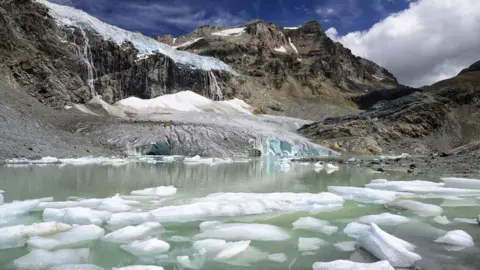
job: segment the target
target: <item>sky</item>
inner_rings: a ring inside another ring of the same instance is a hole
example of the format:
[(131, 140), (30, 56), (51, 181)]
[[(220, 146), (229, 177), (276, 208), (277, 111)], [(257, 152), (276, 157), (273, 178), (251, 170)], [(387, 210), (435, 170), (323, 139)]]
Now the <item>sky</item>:
[(400, 83), (413, 86), (423, 86), (454, 76), (461, 70), (480, 59), (480, 0), (49, 0), (53, 2), (68, 5), (81, 9), (105, 22), (128, 30), (137, 31), (150, 36), (170, 34), (177, 36), (187, 33), (202, 25), (233, 26), (257, 18), (286, 27), (297, 26), (312, 20), (319, 21), (328, 36), (352, 50), (355, 55), (367, 58), (386, 68), (396, 76)]

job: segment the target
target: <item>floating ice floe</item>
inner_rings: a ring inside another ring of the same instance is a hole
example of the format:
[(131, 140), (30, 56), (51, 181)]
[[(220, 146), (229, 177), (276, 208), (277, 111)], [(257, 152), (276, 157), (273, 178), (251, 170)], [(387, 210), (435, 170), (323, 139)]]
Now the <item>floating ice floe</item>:
[(339, 170), (340, 169), (339, 166), (334, 165), (330, 163), (329, 163), (325, 165), (325, 170), (327, 173), (328, 174), (332, 174), (334, 172)]
[(149, 221), (152, 221), (153, 218), (151, 214), (147, 212), (131, 213), (127, 212), (125, 213), (116, 213), (112, 214), (108, 220), (106, 222), (107, 227), (113, 229), (118, 229), (123, 227), (135, 225), (139, 225)]
[(95, 225), (84, 225), (75, 227), (68, 231), (60, 233), (50, 236), (43, 236), (31, 237), (27, 242), (28, 246), (33, 249), (53, 250), (71, 248), (78, 248), (85, 247), (97, 240), (103, 237), (105, 233), (104, 229), (101, 228)]
[(29, 213), (29, 212), (40, 204), (40, 200), (29, 200), (25, 201), (15, 201), (13, 202), (0, 205), (0, 224), (2, 224), (2, 222), (1, 221), (12, 217), (24, 215)]
[(361, 263), (343, 260), (338, 260), (331, 262), (317, 262), (313, 264), (313, 270), (396, 270), (392, 266), (388, 261), (383, 261), (372, 263)]
[(193, 246), (195, 250), (200, 251), (205, 249), (206, 254), (211, 257), (217, 260), (226, 260), (236, 256), (241, 253), (245, 251), (249, 246), (251, 242), (250, 240), (245, 241), (229, 242), (224, 241), (226, 240), (212, 239), (204, 239), (206, 240), (201, 240), (194, 242)]
[(411, 157), (411, 155), (407, 153), (403, 153), (397, 156), (380, 156), (380, 159), (384, 160), (389, 159), (393, 160), (398, 159), (406, 159)]
[(351, 200), (363, 203), (384, 204), (409, 194), (398, 192), (380, 190), (377, 190), (366, 188), (351, 187), (343, 186), (329, 186), (328, 191), (341, 196), (347, 200)]
[(339, 228), (335, 226), (331, 226), (328, 221), (326, 221), (310, 217), (303, 217), (301, 218), (300, 218), (292, 224), (295, 230), (300, 229), (313, 231), (322, 233), (327, 235), (331, 235), (337, 232)]
[(317, 238), (305, 238), (301, 237), (298, 241), (298, 250), (301, 252), (316, 251), (323, 247), (323, 246), (327, 246), (329, 244), (327, 241)]
[(402, 191), (416, 194), (442, 197), (447, 196), (463, 196), (467, 197), (470, 196), (480, 196), (480, 190), (470, 189), (451, 188), (447, 187), (438, 187), (431, 186), (427, 187), (423, 186), (406, 186), (402, 187)]
[(54, 266), (69, 264), (79, 264), (87, 262), (90, 255), (89, 249), (66, 249), (54, 251), (48, 251), (36, 249), (26, 255), (18, 259), (13, 262), (17, 269), (26, 270), (36, 269), (41, 270), (47, 270)]
[(444, 225), (450, 224), (450, 222), (446, 216), (438, 216), (434, 218), (433, 217), (433, 221), (439, 224)]
[(476, 219), (462, 218), (454, 218), (453, 220), (457, 222), (469, 224), (478, 225), (479, 223), (480, 222)]
[(65, 265), (54, 266), (48, 270), (104, 270), (104, 268), (91, 264), (67, 264)]
[(441, 178), (441, 179), (446, 185), (447, 186), (452, 188), (469, 189), (475, 189), (480, 190), (480, 179), (457, 178)]
[(177, 262), (179, 263), (180, 269), (198, 269), (199, 267), (199, 265), (193, 264), (190, 259), (189, 256), (177, 256)]
[(473, 207), (480, 206), (480, 200), (479, 198), (471, 197), (462, 198), (456, 197), (451, 197), (443, 199), (445, 200), (439, 205), (442, 207)]
[(336, 210), (342, 207), (343, 199), (340, 197), (331, 193), (321, 193), (317, 194), (307, 193), (215, 193), (202, 198), (194, 199), (192, 203), (188, 204), (163, 207), (150, 211), (155, 221), (162, 222), (182, 222), (205, 219), (215, 217), (227, 217), (262, 214), (277, 211), (288, 212), (298, 212), (302, 211), (315, 212)]
[(395, 200), (397, 201), (390, 202), (386, 205), (390, 208), (394, 208), (404, 210), (408, 210), (416, 213), (422, 216), (436, 216), (440, 215), (443, 211), (444, 210), (440, 207), (436, 205), (423, 203), (415, 201), (409, 200)]
[(177, 193), (177, 189), (175, 187), (171, 186), (162, 186), (154, 188), (149, 188), (142, 190), (132, 191), (131, 194), (137, 196), (155, 196), (164, 197), (171, 196)]
[(278, 263), (282, 263), (288, 260), (288, 257), (283, 253), (276, 253), (272, 254), (269, 254), (267, 258), (271, 261), (278, 262)]
[(349, 236), (353, 238), (357, 238), (364, 232), (370, 229), (370, 226), (356, 222), (351, 222), (344, 228), (343, 232)]
[(450, 231), (448, 232), (443, 236), (435, 240), (435, 242), (440, 243), (459, 246), (467, 247), (471, 247), (475, 245), (472, 237), (467, 233), (461, 230), (453, 230), (455, 231)]
[(353, 251), (355, 250), (356, 242), (354, 241), (344, 241), (346, 242), (342, 242), (334, 244), (334, 247), (341, 251), (348, 252)]
[(62, 232), (69, 231), (72, 227), (66, 224), (54, 222), (46, 222), (30, 225), (20, 225), (9, 227), (0, 228), (0, 249), (6, 249), (19, 247), (24, 246), (27, 241), (29, 237), (40, 236), (47, 236)]
[(385, 179), (375, 179), (370, 182), (370, 183), (365, 185), (366, 188), (383, 190), (392, 191), (404, 191), (405, 188), (410, 187), (414, 187), (412, 188), (419, 187), (423, 188), (434, 187), (441, 187), (445, 185), (444, 183), (438, 183), (426, 181), (417, 180), (411, 181), (389, 181)]
[(102, 240), (106, 242), (116, 243), (121, 244), (127, 244), (137, 240), (142, 240), (147, 238), (155, 234), (161, 233), (163, 228), (161, 224), (157, 222), (147, 222), (137, 226), (129, 226), (115, 231), (106, 235)]
[(100, 204), (102, 201), (102, 199), (84, 199), (86, 200), (72, 201), (67, 201), (45, 202), (40, 202), (37, 207), (31, 210), (33, 211), (42, 211), (48, 208), (60, 209), (67, 208), (75, 208), (80, 207), (94, 209), (98, 208)]
[(410, 267), (415, 266), (416, 261), (421, 260), (421, 256), (413, 252), (415, 246), (405, 241), (387, 233), (380, 229), (376, 224), (372, 223), (370, 229), (362, 234), (357, 240), (358, 245), (368, 251), (380, 260), (387, 260), (393, 267)]
[(382, 213), (384, 214), (370, 215), (364, 216), (357, 219), (358, 222), (365, 224), (376, 223), (374, 224), (389, 226), (396, 226), (410, 221), (410, 219), (406, 217), (392, 214), (388, 213)]
[(165, 270), (163, 267), (151, 265), (132, 265), (134, 266), (129, 266), (116, 268), (112, 268), (112, 270)]
[(196, 239), (220, 239), (232, 241), (248, 240), (263, 241), (283, 241), (289, 239), (290, 235), (282, 229), (276, 226), (267, 224), (254, 224), (232, 223), (225, 224), (220, 224), (208, 227), (203, 231), (195, 236)]
[(77, 207), (75, 208), (71, 208), (59, 209), (49, 208), (45, 209), (42, 216), (44, 221), (55, 221), (70, 224), (87, 225), (92, 224), (100, 226), (108, 220), (112, 214), (110, 212), (93, 210), (88, 208)]
[(135, 241), (129, 244), (123, 245), (119, 247), (135, 256), (140, 257), (148, 257), (153, 256), (167, 252), (170, 248), (170, 246), (167, 242), (160, 240), (156, 238), (154, 238), (144, 241)]

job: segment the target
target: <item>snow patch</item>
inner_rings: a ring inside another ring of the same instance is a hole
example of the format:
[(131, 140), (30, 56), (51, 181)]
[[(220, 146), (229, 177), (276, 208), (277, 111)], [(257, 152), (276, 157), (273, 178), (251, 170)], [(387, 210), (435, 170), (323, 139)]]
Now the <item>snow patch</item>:
[(239, 36), (245, 33), (245, 27), (243, 28), (235, 28), (227, 29), (220, 31), (212, 33), (212, 35), (217, 36)]
[(274, 50), (281, 53), (285, 53), (287, 52), (286, 48), (282, 45), (282, 46), (274, 48)]
[(203, 39), (203, 37), (199, 38), (197, 38), (193, 40), (189, 41), (177, 46), (173, 46), (173, 48), (178, 49), (178, 48), (187, 47)]
[(297, 49), (293, 43), (292, 42), (290, 37), (288, 38), (289, 44), (292, 48), (297, 54), (299, 53)]

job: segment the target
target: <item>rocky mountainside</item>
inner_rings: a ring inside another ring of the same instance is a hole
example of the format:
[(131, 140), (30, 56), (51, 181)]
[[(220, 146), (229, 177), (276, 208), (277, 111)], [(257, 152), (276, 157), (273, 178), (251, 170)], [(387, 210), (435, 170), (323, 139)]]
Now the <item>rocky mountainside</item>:
[(238, 97), (257, 107), (257, 112), (263, 112), (316, 119), (329, 115), (334, 115), (354, 111), (354, 104), (344, 97), (380, 88), (391, 88), (397, 85), (395, 78), (386, 70), (367, 60), (353, 56), (349, 50), (329, 39), (316, 21), (297, 28), (286, 29), (260, 21), (250, 22), (237, 28), (202, 27), (187, 35), (175, 39), (171, 35), (158, 39), (163, 42), (170, 43), (171, 47), (137, 33), (132, 33), (105, 24), (83, 12), (49, 3), (44, 0), (4, 0), (0, 6), (0, 73), (11, 85), (22, 88), (42, 102), (57, 109), (77, 103), (85, 103), (98, 93), (109, 104), (130, 96), (150, 98), (185, 90), (190, 90), (215, 100)]
[(260, 103), (261, 107), (269, 112), (282, 110), (286, 110), (289, 114), (298, 116), (299, 112), (289, 107), (291, 102), (298, 99), (297, 105), (304, 106), (310, 102), (314, 101), (316, 107), (322, 107), (326, 102), (341, 105), (352, 105), (345, 101), (344, 96), (355, 95), (377, 89), (393, 88), (398, 86), (395, 77), (386, 70), (372, 62), (353, 55), (350, 50), (328, 38), (318, 22), (312, 21), (298, 27), (283, 28), (260, 20), (255, 20), (234, 28), (221, 28), (213, 26), (203, 26), (186, 35), (176, 38), (171, 36), (157, 37), (157, 40), (168, 43), (180, 50), (185, 50), (202, 55), (215, 57), (230, 65), (242, 74), (250, 90), (244, 97), (252, 103)]
[(434, 152), (447, 152), (451, 149), (461, 147), (461, 149), (474, 147), (478, 148), (479, 141), (480, 121), (480, 63), (479, 61), (463, 71), (455, 77), (421, 89), (397, 89), (381, 92), (375, 91), (354, 99), (360, 108), (366, 109), (363, 113), (339, 117), (328, 118), (323, 121), (304, 126), (300, 132), (322, 144), (344, 151), (359, 154), (377, 154), (392, 150), (422, 154)]

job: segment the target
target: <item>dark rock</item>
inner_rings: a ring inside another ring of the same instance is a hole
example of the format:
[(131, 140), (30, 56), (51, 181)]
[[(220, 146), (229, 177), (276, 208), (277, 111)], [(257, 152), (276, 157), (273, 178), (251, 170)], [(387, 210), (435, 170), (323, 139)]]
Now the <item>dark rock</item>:
[(382, 172), (386, 171), (382, 168), (379, 168), (375, 171)]
[(412, 164), (408, 167), (413, 170), (418, 167), (414, 164)]

